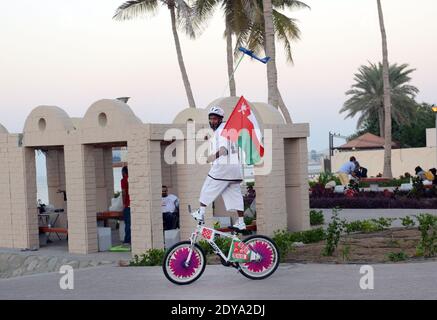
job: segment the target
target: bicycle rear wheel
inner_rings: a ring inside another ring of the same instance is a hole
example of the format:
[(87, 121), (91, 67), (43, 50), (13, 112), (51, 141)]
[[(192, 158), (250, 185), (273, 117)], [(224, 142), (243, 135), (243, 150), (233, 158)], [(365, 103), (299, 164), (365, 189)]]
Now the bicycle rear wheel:
[(167, 279), (172, 282), (179, 285), (184, 285), (192, 283), (200, 277), (204, 271), (206, 264), (205, 254), (199, 245), (195, 244), (193, 250), (190, 261), (186, 267), (185, 263), (189, 254), (191, 243), (190, 241), (184, 241), (176, 244), (169, 249), (166, 253), (163, 262), (163, 271)]
[(265, 279), (274, 273), (279, 265), (279, 251), (276, 245), (273, 240), (265, 236), (259, 235), (254, 235), (242, 241), (249, 246), (250, 246), (251, 250), (255, 252), (260, 256), (260, 260), (243, 263), (239, 264), (240, 268), (240, 272), (246, 277), (250, 279), (257, 280)]

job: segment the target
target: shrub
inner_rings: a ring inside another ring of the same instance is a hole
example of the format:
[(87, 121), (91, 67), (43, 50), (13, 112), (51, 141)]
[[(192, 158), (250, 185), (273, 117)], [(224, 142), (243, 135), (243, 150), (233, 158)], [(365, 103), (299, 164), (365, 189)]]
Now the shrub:
[[(410, 178), (409, 176), (407, 177), (400, 176), (400, 178), (398, 179), (393, 179), (389, 181), (384, 182), (380, 182), (378, 183), (379, 187), (399, 187), (402, 185), (400, 184), (408, 183), (410, 182)], [(364, 182), (360, 181), (359, 183), (359, 187), (362, 188), (366, 188), (370, 187), (370, 183), (368, 182)]]
[(247, 225), (251, 225), (253, 221), (253, 220), (256, 218), (252, 217), (245, 216), (244, 219), (245, 224)]
[(277, 246), (280, 252), (281, 261), (283, 261), (288, 253), (294, 249), (293, 243), (297, 242), (301, 242), (305, 244), (314, 243), (324, 240), (327, 237), (323, 228), (318, 228), (312, 230), (297, 232), (289, 232), (286, 230), (279, 230), (274, 232), (273, 239)]
[(344, 229), (345, 224), (345, 220), (340, 220), (339, 216), (338, 218), (338, 213), (339, 209), (335, 208), (334, 210), (333, 208), (333, 213), (331, 219), (331, 221), (327, 229), (326, 242), (325, 249), (324, 247), (323, 254), (327, 256), (332, 256), (338, 245), (338, 243), (340, 239), (341, 234)]
[(198, 241), (198, 243), (197, 243), (202, 249), (205, 254), (206, 255), (213, 254), (214, 252), (212, 248), (207, 241), (202, 239), (203, 240)]
[(230, 247), (232, 240), (231, 238), (223, 237), (216, 237), (215, 242), (216, 244), (226, 257), (228, 255)]
[(337, 176), (330, 172), (321, 172), (319, 176), (317, 182), (322, 185), (324, 186), (330, 181), (335, 181), (337, 185), (341, 184), (340, 180)]
[(323, 225), (324, 223), (324, 218), (323, 213), (320, 209), (319, 211), (314, 210), (310, 210), (310, 224), (311, 226), (316, 225)]
[(410, 216), (406, 216), (405, 218), (401, 218), (402, 224), (405, 227), (413, 227), (415, 226), (415, 222), (414, 221)]
[(296, 233), (295, 232), (297, 241), (293, 241), (296, 242), (303, 242), (304, 244), (315, 243), (326, 239), (326, 234), (323, 228), (318, 228), (312, 230), (304, 231)]
[(397, 220), (397, 218), (387, 218), (381, 217), (377, 219), (371, 219), (371, 221), (375, 223), (376, 227), (379, 231), (381, 231), (390, 227), (391, 227), (393, 221)]
[(342, 256), (343, 261), (345, 261), (349, 260), (350, 256), (350, 248), (351, 250), (350, 244), (344, 244), (341, 250)]
[(280, 231), (275, 231), (273, 236), (272, 239), (278, 247), (281, 262), (282, 260), (283, 262), (285, 258), (289, 252), (293, 250), (293, 241), (291, 240), (290, 233), (286, 230), (278, 230)]
[[(230, 246), (232, 239), (230, 238), (216, 236), (214, 240), (216, 244), (226, 257), (227, 253), (228, 254)], [(210, 255), (215, 253), (212, 247), (206, 240), (202, 239), (202, 240), (198, 241), (198, 244), (202, 249), (206, 255)]]
[(345, 231), (348, 233), (362, 231), (363, 227), (362, 226), (362, 221), (358, 220), (350, 222), (349, 223), (345, 223)]
[(376, 219), (364, 220), (360, 220), (349, 222), (350, 223), (345, 223), (345, 230), (347, 233), (356, 232), (372, 232), (381, 231), (385, 229), (390, 227), (393, 221), (397, 219), (393, 218), (384, 218), (383, 217)]
[(421, 233), (421, 239), (416, 249), (416, 253), (420, 256), (431, 257), (435, 256), (437, 253), (437, 217), (429, 214), (420, 214), (416, 216), (419, 223), (419, 230)]
[(408, 257), (406, 253), (402, 251), (396, 253), (394, 252), (390, 252), (387, 256), (390, 261), (394, 262), (403, 261), (407, 259), (408, 259)]
[(149, 249), (146, 253), (139, 255), (141, 256), (135, 255), (133, 260), (130, 261), (129, 266), (158, 266), (162, 265), (163, 257), (164, 259), (165, 250), (163, 249)]

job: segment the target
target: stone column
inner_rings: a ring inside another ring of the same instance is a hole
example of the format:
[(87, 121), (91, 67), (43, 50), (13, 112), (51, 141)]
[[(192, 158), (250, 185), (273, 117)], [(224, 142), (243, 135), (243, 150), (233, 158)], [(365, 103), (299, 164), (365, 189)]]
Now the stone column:
[(8, 161), (10, 176), (11, 210), (12, 222), (13, 244), (14, 248), (39, 248), (37, 205), (37, 199), (35, 152), (34, 148), (24, 148), (20, 146), (20, 135), (10, 135), (8, 141)]
[(8, 156), (8, 134), (0, 133), (0, 163), (3, 165), (0, 165), (0, 247), (13, 248), (13, 244), (12, 221), (10, 179), (10, 174)]
[[(114, 179), (112, 161), (112, 148), (104, 148), (103, 151), (103, 156), (104, 172), (106, 191), (106, 209), (108, 209), (111, 204), (111, 200), (114, 196)], [(119, 181), (116, 183), (120, 183)]]
[(286, 202), (287, 204), (287, 227), (289, 231), (300, 231), (310, 229), (309, 216), (309, 203), (308, 180), (308, 162), (307, 143), (306, 138), (302, 138), (294, 139), (290, 138), (288, 139), (284, 139), (285, 167)]
[(145, 126), (134, 131), (128, 142), (129, 161), (128, 165), (129, 173), (129, 189), (131, 204), (131, 225), (132, 247), (132, 254), (140, 254), (152, 248), (164, 248), (163, 225), (161, 210), (161, 188), (162, 182), (161, 178), (160, 145), (160, 141), (150, 141), (150, 126)]
[(69, 145), (65, 146), (65, 158), (66, 180), (68, 200), (68, 215), (69, 253), (85, 254), (98, 252), (96, 212), (96, 188), (95, 165), (95, 158), (94, 147), (89, 145), (78, 145)]

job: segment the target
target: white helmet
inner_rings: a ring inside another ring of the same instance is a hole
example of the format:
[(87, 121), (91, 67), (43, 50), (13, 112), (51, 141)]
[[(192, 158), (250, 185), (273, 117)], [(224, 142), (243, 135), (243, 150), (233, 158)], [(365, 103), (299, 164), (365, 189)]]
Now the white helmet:
[(221, 116), (219, 117), (224, 117), (224, 111), (221, 107), (217, 106), (212, 106), (214, 107), (211, 107), (209, 112), (208, 115), (208, 116), (213, 114), (214, 115)]

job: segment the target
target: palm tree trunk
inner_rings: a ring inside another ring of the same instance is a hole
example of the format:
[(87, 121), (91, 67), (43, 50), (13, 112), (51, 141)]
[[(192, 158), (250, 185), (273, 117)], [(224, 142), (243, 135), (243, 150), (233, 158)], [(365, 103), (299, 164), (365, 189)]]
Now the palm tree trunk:
[(385, 124), (384, 117), (385, 116), (384, 109), (384, 105), (382, 104), (378, 109), (378, 119), (380, 135), (381, 138), (384, 138), (384, 122)]
[(275, 107), (278, 107), (277, 84), (277, 73), (275, 57), (275, 51), (274, 30), (272, 12), (272, 4), (271, 0), (263, 0), (263, 9), (265, 25), (265, 47), (266, 55), (272, 59), (267, 63), (267, 70), (268, 92), (268, 103)]
[(171, 16), (172, 30), (174, 38), (177, 53), (178, 61), (182, 76), (187, 97), (189, 106), (190, 107), (196, 108), (196, 107), (193, 95), (188, 77), (185, 67), (182, 54), (181, 47), (176, 27), (175, 6), (170, 4), (168, 7), (170, 11)]
[(286, 123), (292, 123), (292, 120), (287, 107), (286, 106), (283, 100), (280, 92), (278, 87), (277, 86), (278, 101), (279, 105), (278, 106), (282, 113), (285, 119)]
[(383, 14), (380, 0), (377, 0), (379, 18), (382, 40), (383, 64), (383, 76), (384, 98), (384, 114), (385, 112), (384, 121), (384, 136), (385, 140), (384, 147), (384, 163), (383, 176), (387, 178), (392, 178), (391, 157), (392, 138), (391, 117), (391, 94), (389, 78), (389, 71), (388, 54), (386, 34), (383, 17)]
[(236, 87), (235, 80), (233, 74), (234, 63), (233, 59), (233, 55), (232, 36), (230, 22), (228, 17), (226, 17), (226, 29), (225, 34), (226, 32), (227, 53), (227, 62), (228, 76), (229, 82), (230, 96), (236, 96)]
[(275, 46), (274, 29), (272, 13), (272, 0), (263, 0), (263, 8), (265, 27), (265, 46), (264, 44), (266, 55), (270, 57), (271, 59), (267, 64), (268, 97), (268, 103), (273, 106), (280, 109), (285, 119), (286, 123), (292, 123), (290, 115), (286, 106), (281, 96), (278, 88), (277, 73), (275, 54)]

